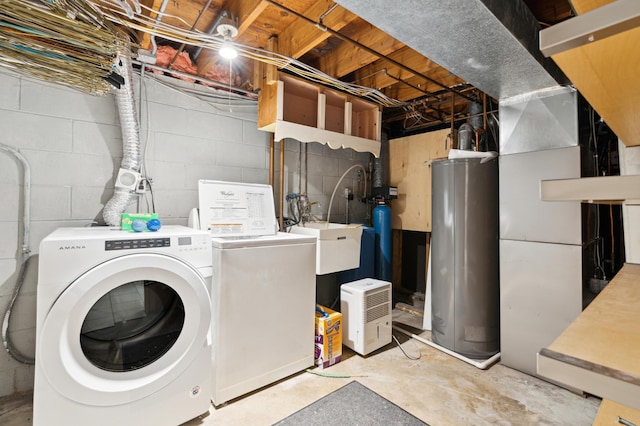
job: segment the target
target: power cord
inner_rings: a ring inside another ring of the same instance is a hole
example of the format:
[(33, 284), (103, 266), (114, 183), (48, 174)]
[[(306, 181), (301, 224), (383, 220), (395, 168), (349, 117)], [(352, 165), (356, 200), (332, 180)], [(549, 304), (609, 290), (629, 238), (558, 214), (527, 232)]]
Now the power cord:
[(395, 336), (395, 335), (392, 334), (392, 337), (395, 342), (406, 357), (411, 360), (419, 360), (421, 357), (421, 353), (419, 350), (419, 355), (416, 357), (411, 356), (407, 353), (398, 340)]

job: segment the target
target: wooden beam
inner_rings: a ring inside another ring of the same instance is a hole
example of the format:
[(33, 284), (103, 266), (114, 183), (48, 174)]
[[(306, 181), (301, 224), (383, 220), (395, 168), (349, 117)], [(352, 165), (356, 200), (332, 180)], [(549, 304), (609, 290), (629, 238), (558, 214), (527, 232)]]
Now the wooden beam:
[(238, 18), (238, 32), (240, 36), (252, 25), (268, 5), (268, 3), (263, 0), (237, 0), (239, 1), (227, 2), (226, 7), (227, 11), (231, 13), (234, 19)]
[[(428, 93), (442, 91), (441, 87), (409, 72), (383, 59), (379, 59), (372, 63), (355, 71), (355, 83), (371, 87), (386, 88), (385, 94), (399, 100), (404, 101), (424, 96)], [(397, 61), (448, 86), (454, 86), (465, 81), (452, 74), (447, 70), (410, 48), (406, 46), (388, 55), (392, 59)], [(398, 78), (406, 83), (398, 82)], [(410, 86), (418, 87), (418, 91)]]
[[(352, 43), (344, 42), (331, 52), (321, 57), (319, 61), (319, 67), (321, 71), (339, 78), (348, 74), (368, 64), (372, 63), (381, 58), (381, 57), (364, 50)], [(362, 28), (355, 37), (350, 37), (355, 41), (364, 45), (373, 50), (382, 56), (387, 55), (401, 48), (404, 44), (391, 37), (386, 33), (367, 23), (367, 27)]]
[[(143, 32), (140, 38), (140, 47), (148, 50), (151, 46), (151, 37), (149, 33)], [(162, 0), (148, 0), (142, 3), (154, 10), (159, 10), (162, 2)], [(149, 18), (153, 20), (157, 18), (158, 14), (154, 12), (148, 12), (147, 9), (143, 9), (144, 13), (149, 13)]]
[[(279, 34), (281, 41), (281, 53), (297, 59), (330, 37), (331, 34), (305, 20), (296, 20)], [(337, 7), (323, 19), (322, 24), (336, 31), (340, 30), (358, 17), (342, 7)], [(320, 0), (314, 4), (311, 8), (303, 12), (304, 16), (314, 21), (318, 22), (321, 16), (335, 4), (330, 0)]]
[[(268, 85), (272, 85), (277, 83), (278, 79), (278, 71), (277, 66), (269, 64), (264, 64), (265, 76), (265, 83)], [(279, 52), (278, 43), (279, 40), (277, 36), (271, 36), (268, 41), (267, 50), (274, 52)]]

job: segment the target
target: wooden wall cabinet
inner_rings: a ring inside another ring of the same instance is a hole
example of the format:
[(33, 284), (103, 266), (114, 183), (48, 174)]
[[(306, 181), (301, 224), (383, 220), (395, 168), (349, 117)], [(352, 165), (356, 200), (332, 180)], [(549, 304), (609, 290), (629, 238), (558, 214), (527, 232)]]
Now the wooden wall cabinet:
[(273, 132), (275, 140), (282, 140), (286, 138), (292, 138), (302, 142), (318, 142), (326, 144), (333, 149), (344, 148), (351, 148), (359, 152), (369, 152), (378, 157), (380, 152), (381, 126), (382, 112), (378, 105), (313, 83), (280, 73), (278, 81), (270, 85), (265, 85), (260, 93), (258, 107), (258, 129)]
[(391, 186), (396, 186), (398, 190), (398, 198), (392, 201), (392, 229), (431, 232), (432, 221), (431, 216), (431, 160), (447, 158), (451, 145), (448, 137), (450, 129), (442, 130), (389, 140), (389, 180)]

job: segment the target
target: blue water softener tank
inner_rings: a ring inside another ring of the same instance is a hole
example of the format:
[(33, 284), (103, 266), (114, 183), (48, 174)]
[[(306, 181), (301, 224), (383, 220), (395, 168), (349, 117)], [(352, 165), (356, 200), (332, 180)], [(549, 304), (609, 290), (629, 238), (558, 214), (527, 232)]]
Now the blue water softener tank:
[(391, 208), (384, 203), (380, 203), (373, 209), (373, 224), (376, 238), (375, 247), (375, 278), (385, 281), (391, 281), (392, 277), (392, 235), (391, 212)]

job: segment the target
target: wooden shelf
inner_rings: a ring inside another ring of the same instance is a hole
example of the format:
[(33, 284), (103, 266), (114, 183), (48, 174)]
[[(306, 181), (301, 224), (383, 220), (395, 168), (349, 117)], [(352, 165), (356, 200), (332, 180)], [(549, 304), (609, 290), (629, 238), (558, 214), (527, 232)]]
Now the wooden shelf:
[(640, 300), (640, 264), (625, 264), (615, 277), (594, 300), (549, 347), (541, 350), (537, 356), (539, 374), (552, 380), (629, 407), (636, 410), (640, 409), (640, 329), (640, 310), (637, 305)]
[(258, 109), (258, 129), (273, 132), (276, 140), (292, 138), (302, 142), (317, 142), (326, 144), (334, 149), (343, 148), (351, 148), (360, 152), (370, 152), (377, 157), (380, 152), (381, 126), (381, 110), (378, 105), (358, 98), (353, 98), (339, 91), (333, 90), (281, 73), (276, 84), (268, 85), (261, 91)]

